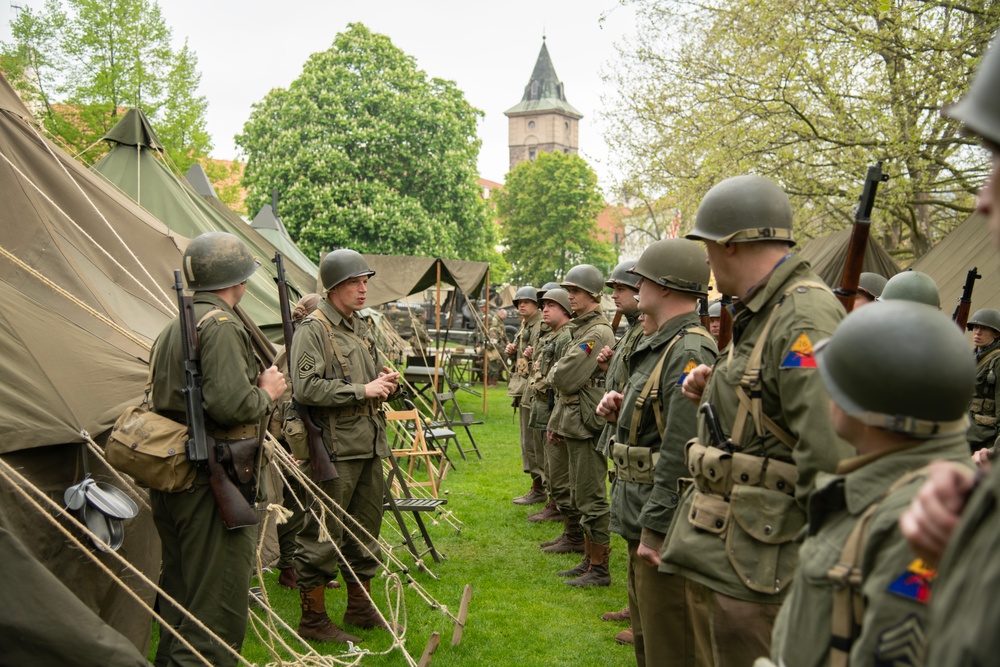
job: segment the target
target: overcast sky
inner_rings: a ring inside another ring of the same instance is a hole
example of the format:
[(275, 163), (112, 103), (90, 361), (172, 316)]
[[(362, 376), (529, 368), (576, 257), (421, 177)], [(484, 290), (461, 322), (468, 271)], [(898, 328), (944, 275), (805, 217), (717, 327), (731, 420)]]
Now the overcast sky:
[[(500, 3), (477, 0), (363, 0), (359, 1), (159, 0), (176, 48), (187, 38), (198, 57), (202, 78), (200, 91), (208, 98), (207, 122), (214, 146), (212, 157), (231, 159), (238, 156), (233, 139), (249, 117), (251, 105), (261, 100), (271, 88), (288, 86), (299, 74), (309, 54), (329, 48), (335, 35), (352, 22), (361, 22), (374, 31), (388, 35), (395, 45), (411, 56), (429, 76), (454, 80), (473, 105), (486, 113), (478, 129), (483, 144), (478, 166), (483, 177), (502, 182), (508, 166), (507, 120), (502, 112), (519, 102), (540, 49), (544, 29), (553, 63), (564, 84), (568, 101), (584, 114), (580, 128), (581, 153), (598, 173), (603, 187), (611, 185), (599, 112), (604, 88), (600, 73), (614, 58), (614, 44), (634, 31), (634, 11), (617, 5), (618, 0), (509, 0)], [(0, 39), (9, 40), (10, 2), (0, 6)], [(43, 0), (14, 0), (14, 4), (41, 8)]]

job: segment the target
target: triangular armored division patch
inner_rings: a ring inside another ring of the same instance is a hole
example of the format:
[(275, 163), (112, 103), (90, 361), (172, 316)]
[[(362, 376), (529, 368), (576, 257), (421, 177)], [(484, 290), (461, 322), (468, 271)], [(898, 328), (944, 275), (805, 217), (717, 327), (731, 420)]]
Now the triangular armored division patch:
[(784, 369), (789, 368), (816, 368), (817, 366), (813, 350), (813, 345), (807, 334), (803, 331), (793, 344), (781, 364), (780, 368)]

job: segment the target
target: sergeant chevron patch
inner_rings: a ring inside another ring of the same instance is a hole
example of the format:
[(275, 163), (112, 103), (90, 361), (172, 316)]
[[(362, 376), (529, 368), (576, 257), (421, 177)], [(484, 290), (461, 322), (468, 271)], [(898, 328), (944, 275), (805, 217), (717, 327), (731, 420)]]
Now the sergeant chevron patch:
[(926, 641), (926, 635), (921, 621), (914, 615), (910, 615), (897, 624), (886, 629), (879, 635), (876, 651), (875, 665), (882, 667), (912, 665), (922, 664), (922, 660)]
[(298, 369), (298, 374), (299, 378), (306, 378), (312, 375), (316, 368), (315, 359), (307, 353), (303, 353), (298, 360), (296, 365)]
[(796, 340), (782, 362), (779, 368), (816, 368), (817, 366), (813, 351), (812, 342), (804, 331)]

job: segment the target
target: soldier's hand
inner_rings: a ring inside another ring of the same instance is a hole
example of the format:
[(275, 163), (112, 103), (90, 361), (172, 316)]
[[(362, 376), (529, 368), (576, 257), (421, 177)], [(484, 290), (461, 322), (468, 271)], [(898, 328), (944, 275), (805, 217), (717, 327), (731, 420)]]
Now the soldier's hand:
[(388, 374), (382, 373), (376, 379), (364, 385), (365, 391), (365, 398), (370, 399), (377, 399), (381, 401), (385, 400), (388, 396), (394, 392), (396, 384), (398, 380), (398, 373)]
[(550, 430), (546, 430), (546, 438), (549, 443), (554, 444), (562, 442), (563, 440), (559, 435), (554, 432)]
[(708, 365), (702, 364), (691, 371), (685, 379), (682, 386), (682, 394), (687, 398), (697, 404), (701, 402), (702, 395), (708, 383), (709, 378), (712, 372), (712, 368)]
[(899, 526), (911, 549), (931, 567), (935, 567), (939, 561), (959, 520), (969, 494), (975, 486), (975, 473), (964, 466), (944, 461), (937, 461), (931, 464), (927, 478), (908, 508), (899, 518)]
[(616, 423), (622, 402), (623, 395), (616, 391), (608, 391), (602, 398), (596, 409), (596, 413), (610, 423)]
[(509, 357), (513, 356), (516, 352), (516, 346), (512, 343), (508, 343), (505, 348), (505, 355)]
[(982, 448), (974, 453), (972, 457), (975, 464), (979, 469), (985, 472), (991, 471), (992, 467), (992, 463), (989, 457), (990, 448)]
[(607, 371), (614, 353), (613, 349), (608, 346), (604, 346), (597, 355), (597, 363), (599, 368), (603, 371)]
[(400, 375), (399, 372), (393, 370), (386, 366), (382, 366), (382, 371), (379, 375), (380, 377), (384, 377), (393, 383), (393, 391), (395, 391), (398, 386), (399, 379)]
[(660, 558), (659, 551), (640, 542), (638, 546), (636, 554), (639, 559), (651, 567), (655, 569), (659, 568)]
[(530, 360), (532, 358), (533, 354), (533, 346), (530, 345), (526, 347), (524, 351), (523, 356)]
[(287, 384), (283, 374), (273, 365), (261, 372), (258, 378), (257, 385), (266, 391), (272, 401), (276, 400), (284, 394), (287, 388)]

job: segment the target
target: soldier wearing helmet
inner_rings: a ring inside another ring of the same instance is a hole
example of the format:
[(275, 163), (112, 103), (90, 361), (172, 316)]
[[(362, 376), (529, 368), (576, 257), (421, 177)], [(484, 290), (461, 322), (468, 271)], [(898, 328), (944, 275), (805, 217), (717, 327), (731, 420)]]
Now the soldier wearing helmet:
[[(935, 570), (912, 554), (899, 530), (899, 516), (917, 492), (931, 462), (942, 458), (972, 470), (965, 439), (967, 403), (972, 393), (975, 371), (964, 337), (947, 316), (928, 306), (903, 300), (880, 302), (850, 314), (829, 338), (815, 347), (819, 371), (830, 396), (829, 409), (837, 433), (855, 447), (858, 456), (841, 461), (834, 474), (819, 473), (808, 507), (808, 534), (799, 551), (799, 569), (775, 625), (771, 656), (780, 665), (879, 665), (909, 663), (902, 656), (923, 656), (929, 615), (927, 605)], [(896, 333), (901, 329), (908, 332), (904, 341)], [(962, 615), (956, 607), (948, 613)]]
[(859, 283), (853, 307), (855, 309), (875, 302), (881, 295), (887, 281), (885, 277), (873, 272), (862, 272), (859, 277)]
[(699, 416), (699, 439), (687, 447), (687, 467), (695, 482), (681, 500), (661, 554), (661, 570), (686, 577), (687, 613), (696, 638), (697, 660), (722, 665), (745, 664), (747, 652), (768, 653), (772, 622), (796, 569), (794, 533), (762, 534), (756, 527), (765, 516), (784, 525), (801, 524), (816, 473), (832, 470), (851, 449), (835, 436), (825, 405), (826, 393), (816, 369), (813, 344), (830, 336), (845, 313), (834, 296), (805, 260), (789, 253), (794, 242), (791, 204), (779, 185), (759, 176), (739, 176), (722, 181), (709, 190), (698, 208), (695, 227), (686, 238), (703, 241), (719, 291), (740, 298), (734, 307), (732, 340), (713, 365), (700, 365), (687, 375), (681, 389), (690, 400), (712, 404), (724, 440), (711, 439), (705, 414)]
[(537, 302), (538, 290), (532, 286), (523, 286), (516, 293), (513, 301), (521, 317), (522, 322), (513, 342), (506, 344), (505, 355), (514, 361), (508, 384), (508, 392), (515, 410), (520, 407), (520, 435), (523, 471), (531, 477), (532, 485), (527, 493), (512, 500), (513, 504), (528, 505), (545, 502), (548, 497), (544, 468), (544, 455), (542, 435), (538, 430), (530, 428), (530, 396), (529, 391), (530, 355), (524, 352), (536, 344), (541, 333), (542, 315)]
[(568, 293), (557, 285), (546, 284), (544, 291), (539, 291), (539, 300), (543, 313), (543, 331), (535, 345), (525, 351), (531, 353), (532, 373), (529, 388), (531, 399), (529, 425), (543, 441), (543, 463), (550, 502), (543, 510), (528, 517), (532, 522), (549, 521), (561, 521), (564, 527), (562, 533), (554, 539), (539, 544), (542, 550), (551, 553), (582, 552), (584, 544), (583, 534), (578, 515), (573, 510), (569, 481), (568, 459), (565, 441), (547, 438), (547, 428), (555, 403), (555, 391), (549, 383), (548, 375), (557, 360), (563, 355), (571, 340), (570, 324), (572, 313)]
[(685, 443), (696, 435), (697, 409), (680, 391), (684, 376), (700, 364), (713, 364), (718, 350), (710, 334), (702, 326), (697, 312), (698, 300), (707, 296), (709, 273), (705, 252), (697, 243), (682, 239), (665, 239), (650, 244), (630, 271), (638, 280), (638, 308), (643, 314), (643, 335), (628, 360), (629, 377), (622, 389), (607, 392), (598, 408), (615, 432), (609, 448), (615, 471), (611, 492), (611, 530), (623, 536), (628, 544), (629, 603), (636, 657), (639, 665), (683, 664), (694, 649), (686, 621), (683, 577), (658, 571), (660, 550), (678, 504), (677, 479), (688, 476), (684, 460)]
[(937, 286), (933, 279), (927, 274), (911, 270), (907, 270), (896, 275), (887, 281), (879, 298), (883, 300), (906, 300), (923, 304), (940, 309), (940, 298)]
[(596, 415), (596, 408), (603, 394), (604, 371), (600, 368), (597, 357), (601, 349), (614, 344), (614, 336), (609, 323), (600, 310), (600, 301), (605, 279), (595, 266), (581, 264), (570, 269), (561, 282), (575, 315), (569, 345), (549, 372), (548, 381), (555, 390), (555, 405), (548, 423), (548, 439), (564, 441), (569, 464), (569, 480), (572, 497), (572, 518), (578, 517), (584, 536), (584, 573), (579, 576), (577, 567), (560, 572), (560, 576), (571, 577), (566, 583), (576, 586), (610, 586), (608, 559), (610, 553), (609, 508), (606, 489), (607, 459), (596, 449), (597, 439), (603, 429), (604, 420)]
[[(242, 241), (230, 234), (210, 231), (192, 240), (184, 254), (183, 272), (188, 289), (194, 292), (193, 298), (202, 371), (206, 434), (220, 440), (253, 437), (271, 406), (285, 391), (286, 381), (275, 366), (264, 369), (251, 344), (251, 335), (234, 309), (247, 290), (247, 281), (259, 265)], [(228, 530), (217, 513), (206, 470), (199, 470), (192, 488), (173, 494), (150, 489), (150, 505), (162, 545), (161, 587), (230, 646), (240, 649), (246, 631), (248, 610), (248, 583), (252, 575), (257, 533), (256, 526)], [(150, 363), (152, 368), (150, 402), (155, 412), (184, 422), (186, 410), (184, 388), (183, 341), (178, 318), (166, 326), (154, 344)], [(214, 664), (235, 664), (229, 652), (200, 632), (185, 632), (185, 637), (199, 653)], [(157, 648), (156, 664), (180, 664), (190, 653), (171, 633), (165, 632)], [(172, 606), (162, 610), (165, 620), (175, 628), (190, 627)]]
[(710, 303), (708, 310), (708, 313), (710, 321), (709, 331), (717, 343), (718, 342), (721, 324), (722, 306), (721, 300), (717, 300)]
[(985, 308), (976, 311), (968, 321), (967, 329), (972, 332), (977, 366), (976, 389), (969, 407), (970, 424), (967, 435), (970, 447), (974, 453), (980, 450), (996, 447), (1000, 442), (1000, 386), (998, 380), (1000, 361), (1000, 311), (990, 308)]
[[(293, 339), (289, 360), (297, 402), (309, 408), (313, 421), (322, 431), (323, 440), (340, 477), (319, 484), (324, 491), (372, 536), (347, 536), (339, 519), (330, 515), (324, 528), (337, 544), (321, 539), (321, 528), (310, 515), (299, 534), (299, 547), (295, 561), (302, 613), (298, 631), (301, 637), (318, 641), (344, 643), (362, 641), (334, 624), (326, 613), (325, 601), (326, 584), (342, 569), (348, 597), (343, 623), (362, 628), (386, 627), (370, 600), (370, 579), (377, 574), (381, 564), (378, 538), (382, 521), (383, 494), (382, 459), (391, 455), (386, 434), (386, 422), (380, 405), (399, 393), (399, 373), (389, 369), (368, 328), (357, 312), (366, 305), (368, 279), (375, 274), (361, 255), (350, 249), (338, 249), (322, 257), (319, 273), (325, 296), (316, 310), (303, 320)], [(351, 569), (341, 567), (338, 549)]]

